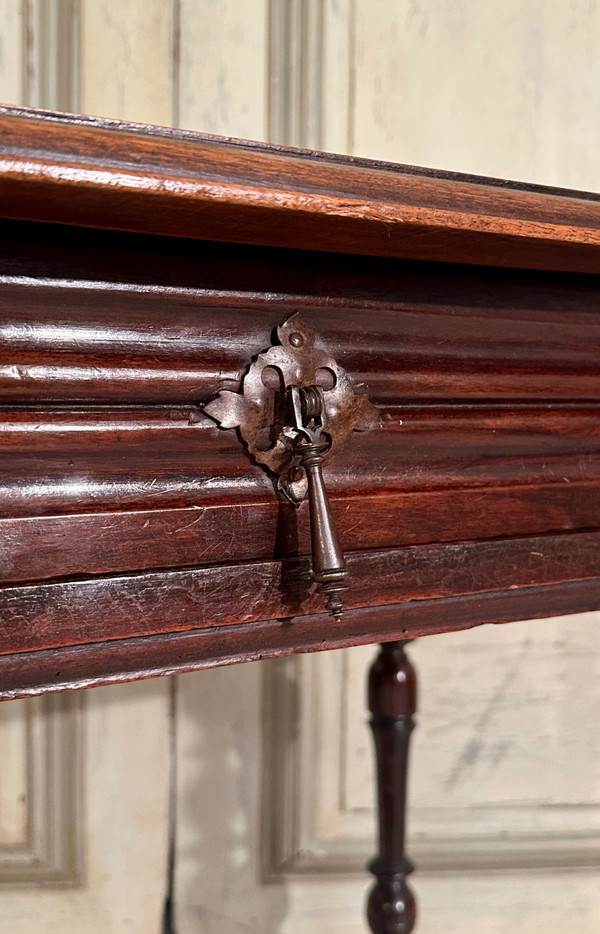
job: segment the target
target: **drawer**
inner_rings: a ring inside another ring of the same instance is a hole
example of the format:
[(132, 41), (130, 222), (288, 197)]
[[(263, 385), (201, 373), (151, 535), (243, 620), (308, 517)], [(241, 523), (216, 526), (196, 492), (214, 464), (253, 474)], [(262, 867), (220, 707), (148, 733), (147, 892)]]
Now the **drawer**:
[[(116, 127), (93, 119), (28, 116), (0, 107), (1, 149), (0, 294), (0, 697), (8, 697), (281, 654), (397, 638), (492, 622), (596, 608), (599, 604), (600, 442), (599, 206), (595, 197), (209, 138), (156, 128)], [(333, 620), (310, 579), (311, 555), (308, 504), (295, 508), (277, 493), (274, 478), (249, 456), (235, 431), (220, 429), (203, 408), (222, 388), (237, 392), (252, 360), (271, 345), (275, 328), (297, 312), (377, 410), (371, 430), (355, 432), (323, 468), (334, 519), (351, 574), (342, 617)]]
[[(87, 679), (93, 681), (285, 651), (350, 644), (388, 633), (417, 633), (524, 615), (533, 590), (565, 603), (559, 586), (569, 580), (579, 609), (588, 609), (596, 601), (597, 535), (589, 530), (600, 526), (598, 407), (600, 327), (595, 309), (600, 285), (594, 277), (530, 273), (364, 257), (285, 250), (150, 237), (5, 221), (2, 248), (0, 403), (3, 471), (0, 492), (0, 607), (2, 618), (0, 674), (5, 692), (11, 692), (11, 665), (25, 691), (24, 656), (31, 654), (29, 688)], [(296, 509), (276, 494), (273, 478), (249, 457), (235, 432), (220, 430), (202, 409), (221, 387), (235, 390), (253, 357), (270, 346), (274, 328), (297, 310), (377, 408), (380, 421), (369, 431), (355, 433), (324, 469), (335, 522), (351, 571), (346, 613), (339, 624), (324, 613), (324, 599), (309, 586), (310, 540), (307, 503)]]

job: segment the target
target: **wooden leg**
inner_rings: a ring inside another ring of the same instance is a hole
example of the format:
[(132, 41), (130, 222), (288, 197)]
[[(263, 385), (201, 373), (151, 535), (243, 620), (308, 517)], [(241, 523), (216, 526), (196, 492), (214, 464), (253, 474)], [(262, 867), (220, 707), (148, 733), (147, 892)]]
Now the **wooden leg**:
[(369, 867), (377, 880), (369, 896), (367, 913), (370, 926), (374, 934), (410, 934), (414, 927), (416, 916), (415, 899), (405, 880), (414, 868), (405, 855), (405, 819), (409, 741), (414, 724), (413, 716), (416, 710), (416, 674), (404, 651), (405, 641), (383, 643), (369, 674), (369, 706), (376, 753), (378, 794), (379, 854)]

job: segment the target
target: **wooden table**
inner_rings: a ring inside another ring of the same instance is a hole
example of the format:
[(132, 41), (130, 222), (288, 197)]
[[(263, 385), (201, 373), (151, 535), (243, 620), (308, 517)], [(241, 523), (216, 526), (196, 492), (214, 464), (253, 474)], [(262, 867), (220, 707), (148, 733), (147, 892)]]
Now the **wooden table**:
[[(414, 637), (478, 625), (591, 610), (600, 607), (600, 316), (600, 202), (595, 196), (108, 121), (0, 108), (0, 194), (2, 275), (0, 553), (0, 696), (5, 699), (293, 653), (375, 642), (384, 644), (371, 673), (370, 698), (379, 764), (380, 844), (368, 917), (375, 933), (411, 931), (415, 914), (403, 844), (406, 756), (415, 703), (415, 679), (403, 645)], [(233, 429), (223, 430), (202, 409), (219, 390), (242, 391), (241, 378), (255, 357), (273, 345), (273, 330), (295, 313), (378, 410), (369, 430), (355, 431), (323, 467), (334, 519), (350, 574), (341, 619), (326, 614), (324, 596), (311, 586), (308, 503), (296, 508), (275, 491), (274, 477), (250, 456)]]

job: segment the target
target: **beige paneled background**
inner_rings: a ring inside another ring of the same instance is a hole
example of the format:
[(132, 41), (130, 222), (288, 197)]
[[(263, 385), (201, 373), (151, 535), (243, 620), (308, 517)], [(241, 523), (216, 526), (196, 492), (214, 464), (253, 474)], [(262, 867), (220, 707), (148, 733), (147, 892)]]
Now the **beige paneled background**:
[[(0, 934), (162, 934), (170, 833), (169, 818), (172, 796), (172, 684), (166, 680), (105, 687), (88, 692), (2, 704), (0, 713)], [(139, 119), (169, 121), (170, 84), (165, 82), (167, 104), (160, 100), (156, 83), (150, 98), (143, 89), (153, 75), (151, 48), (141, 42), (135, 52), (125, 46), (133, 11), (143, 20), (152, 3), (80, 3), (75, 0), (0, 0), (0, 100), (70, 110), (88, 108), (88, 95), (102, 111), (132, 118), (145, 107)], [(112, 64), (122, 80), (109, 80), (90, 50), (98, 50), (101, 58), (115, 49), (116, 37), (107, 30), (111, 17), (122, 23), (121, 47)], [(107, 17), (90, 30), (90, 10), (97, 16), (103, 6)], [(171, 71), (170, 45), (164, 47), (166, 75)], [(132, 64), (128, 75), (121, 70), (128, 59)]]
[[(362, 907), (367, 881), (361, 869), (373, 847), (371, 760), (364, 711), (364, 679), (372, 648), (192, 674), (178, 679), (92, 691), (78, 705), (12, 706), (0, 715), (0, 934), (160, 932), (163, 900), (173, 879), (176, 934), (365, 934)], [(195, 0), (0, 0), (0, 98), (121, 118), (318, 147), (404, 162), (600, 191), (600, 3), (588, 0)], [(596, 934), (600, 921), (600, 616), (591, 614), (562, 621), (533, 622), (423, 640), (411, 649), (421, 675), (421, 722), (414, 738), (410, 847), (424, 870), (415, 877), (423, 934), (499, 934), (518, 928), (522, 934)], [(14, 888), (15, 848), (28, 828), (23, 796), (44, 806), (43, 789), (50, 775), (71, 818), (63, 820), (62, 864), (41, 833), (50, 869), (64, 873), (63, 887), (41, 889), (30, 868), (28, 885)], [(69, 767), (62, 772), (51, 765), (62, 748)], [(77, 788), (77, 806), (63, 793), (69, 782)], [(174, 875), (168, 876), (170, 838)]]

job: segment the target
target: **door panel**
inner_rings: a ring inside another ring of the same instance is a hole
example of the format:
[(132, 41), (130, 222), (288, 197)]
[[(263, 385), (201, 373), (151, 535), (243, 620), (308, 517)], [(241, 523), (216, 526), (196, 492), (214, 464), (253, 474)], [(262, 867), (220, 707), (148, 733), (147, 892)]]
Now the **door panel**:
[[(172, 686), (168, 679), (0, 704), (0, 934), (161, 934), (168, 880), (172, 716)], [(129, 4), (67, 0), (3, 0), (0, 4), (0, 98), (5, 102), (71, 110), (87, 107), (106, 115), (161, 122), (170, 119), (171, 5), (159, 1)], [(162, 82), (157, 62), (162, 62), (165, 78)]]

